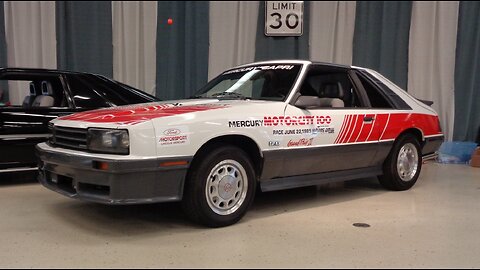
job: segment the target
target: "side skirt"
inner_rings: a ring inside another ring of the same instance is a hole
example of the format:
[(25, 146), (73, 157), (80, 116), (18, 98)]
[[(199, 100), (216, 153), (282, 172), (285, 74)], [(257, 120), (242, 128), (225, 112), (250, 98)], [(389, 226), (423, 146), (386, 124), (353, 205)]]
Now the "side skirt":
[(368, 167), (366, 168), (355, 169), (340, 171), (330, 172), (315, 174), (303, 175), (286, 177), (264, 180), (260, 181), (260, 187), (263, 192), (273, 191), (287, 189), (324, 184), (328, 183), (344, 181), (381, 175), (383, 173), (381, 167)]

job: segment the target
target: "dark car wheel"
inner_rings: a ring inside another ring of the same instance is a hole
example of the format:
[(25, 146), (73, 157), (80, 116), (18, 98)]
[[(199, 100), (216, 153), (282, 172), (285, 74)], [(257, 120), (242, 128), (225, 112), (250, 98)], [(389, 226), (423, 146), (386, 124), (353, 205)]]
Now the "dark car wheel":
[(398, 191), (407, 190), (411, 188), (416, 182), (420, 173), (422, 164), (422, 159), (420, 147), (420, 144), (416, 137), (410, 134), (405, 134), (397, 140), (383, 165), (383, 175), (379, 177), (380, 184), (388, 189)]
[(245, 214), (253, 201), (256, 186), (255, 173), (249, 157), (244, 151), (236, 147), (225, 145), (221, 145), (197, 157), (194, 161), (187, 176), (184, 194), (182, 202), (183, 208), (186, 214), (193, 220), (210, 227), (219, 227), (231, 225), (239, 221)]

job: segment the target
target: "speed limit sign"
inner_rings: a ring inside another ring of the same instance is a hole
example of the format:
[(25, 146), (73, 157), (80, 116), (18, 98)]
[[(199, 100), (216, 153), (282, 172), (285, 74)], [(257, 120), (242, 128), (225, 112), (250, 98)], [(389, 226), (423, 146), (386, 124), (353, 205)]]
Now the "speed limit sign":
[(265, 35), (270, 36), (301, 36), (303, 32), (303, 13), (304, 1), (265, 1)]

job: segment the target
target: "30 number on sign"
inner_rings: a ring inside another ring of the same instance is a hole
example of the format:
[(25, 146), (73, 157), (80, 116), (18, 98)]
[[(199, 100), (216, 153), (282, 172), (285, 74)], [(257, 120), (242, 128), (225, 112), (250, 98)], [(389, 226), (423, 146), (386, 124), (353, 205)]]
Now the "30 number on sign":
[(303, 31), (303, 1), (266, 1), (265, 20), (265, 35), (270, 36), (298, 36), (302, 35)]

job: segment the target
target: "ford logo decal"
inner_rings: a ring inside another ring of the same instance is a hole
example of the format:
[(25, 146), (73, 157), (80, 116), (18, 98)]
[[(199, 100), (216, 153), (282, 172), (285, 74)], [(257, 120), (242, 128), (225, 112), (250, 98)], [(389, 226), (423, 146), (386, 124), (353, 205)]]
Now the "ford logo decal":
[(173, 128), (171, 129), (166, 130), (162, 133), (164, 133), (164, 135), (169, 136), (174, 136), (179, 134), (182, 132), (178, 129)]

